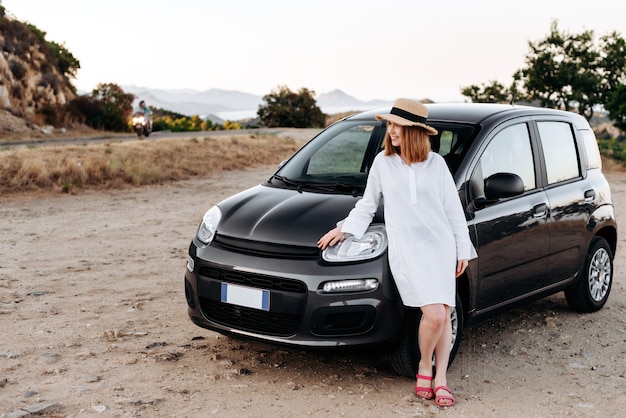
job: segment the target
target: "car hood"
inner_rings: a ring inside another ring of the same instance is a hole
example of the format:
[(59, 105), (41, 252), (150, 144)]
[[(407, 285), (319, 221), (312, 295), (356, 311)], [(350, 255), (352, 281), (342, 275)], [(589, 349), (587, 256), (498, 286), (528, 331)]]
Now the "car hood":
[(222, 212), (222, 218), (216, 234), (233, 238), (286, 245), (315, 246), (320, 237), (335, 226), (337, 222), (345, 218), (360, 197), (349, 195), (307, 192), (260, 185), (235, 195), (218, 204)]

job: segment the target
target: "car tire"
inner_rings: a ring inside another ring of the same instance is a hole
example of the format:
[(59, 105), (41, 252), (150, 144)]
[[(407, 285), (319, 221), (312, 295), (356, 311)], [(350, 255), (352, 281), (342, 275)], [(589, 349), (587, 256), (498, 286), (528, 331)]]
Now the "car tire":
[[(418, 338), (418, 327), (422, 316), (421, 309), (407, 309), (401, 338), (398, 344), (389, 355), (388, 360), (390, 365), (395, 372), (405, 377), (414, 378), (417, 373), (417, 365), (420, 360), (420, 356)], [(461, 343), (463, 327), (463, 312), (461, 300), (457, 292), (456, 299), (456, 307), (451, 312), (453, 333), (453, 338), (448, 366), (452, 364)]]
[(573, 286), (565, 290), (566, 301), (571, 308), (579, 312), (595, 312), (602, 308), (608, 299), (612, 285), (613, 277), (613, 254), (609, 245), (605, 239), (601, 237), (595, 237), (592, 241), (586, 257), (585, 264), (581, 276)]

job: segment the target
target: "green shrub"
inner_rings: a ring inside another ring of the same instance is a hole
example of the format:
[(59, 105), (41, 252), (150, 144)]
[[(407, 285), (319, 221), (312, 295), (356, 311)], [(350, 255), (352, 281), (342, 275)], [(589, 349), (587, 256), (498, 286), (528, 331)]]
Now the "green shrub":
[(599, 139), (598, 143), (601, 155), (622, 162), (626, 162), (626, 142), (615, 138), (611, 139)]

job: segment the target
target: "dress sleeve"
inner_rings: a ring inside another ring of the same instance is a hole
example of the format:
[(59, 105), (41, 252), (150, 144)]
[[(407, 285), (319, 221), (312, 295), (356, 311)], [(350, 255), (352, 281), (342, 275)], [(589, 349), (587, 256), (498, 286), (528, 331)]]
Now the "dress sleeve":
[(357, 239), (361, 238), (369, 226), (378, 207), (382, 194), (381, 172), (379, 166), (379, 157), (376, 157), (371, 167), (363, 197), (358, 201), (345, 219), (337, 224), (341, 226), (342, 232), (354, 235)]
[(441, 177), (443, 194), (443, 207), (455, 238), (457, 255), (457, 260), (470, 259), (478, 258), (478, 256), (470, 238), (465, 215), (453, 178), (445, 161), (441, 158), (441, 169), (442, 173)]

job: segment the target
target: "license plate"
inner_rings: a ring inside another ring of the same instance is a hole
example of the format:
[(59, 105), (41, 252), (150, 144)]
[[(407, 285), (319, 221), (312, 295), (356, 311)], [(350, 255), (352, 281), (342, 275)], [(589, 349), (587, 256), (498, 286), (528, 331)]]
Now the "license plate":
[(270, 291), (258, 289), (226, 283), (221, 283), (221, 302), (251, 308), (269, 311), (269, 307)]

